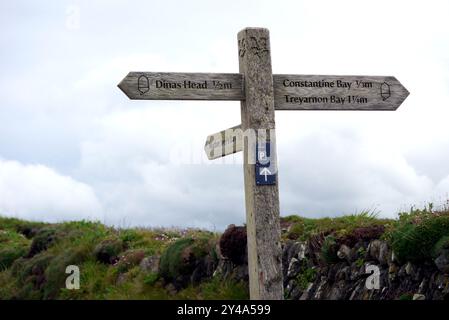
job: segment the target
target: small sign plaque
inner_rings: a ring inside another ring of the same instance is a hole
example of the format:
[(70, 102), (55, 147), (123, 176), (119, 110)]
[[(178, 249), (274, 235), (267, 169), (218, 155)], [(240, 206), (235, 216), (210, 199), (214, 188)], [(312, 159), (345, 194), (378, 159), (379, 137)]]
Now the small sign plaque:
[(276, 184), (276, 176), (277, 170), (275, 161), (273, 161), (274, 157), (272, 157), (273, 151), (271, 148), (271, 142), (265, 142), (263, 143), (258, 143), (256, 146), (256, 158), (255, 171), (256, 169), (255, 176), (257, 185), (272, 185)]

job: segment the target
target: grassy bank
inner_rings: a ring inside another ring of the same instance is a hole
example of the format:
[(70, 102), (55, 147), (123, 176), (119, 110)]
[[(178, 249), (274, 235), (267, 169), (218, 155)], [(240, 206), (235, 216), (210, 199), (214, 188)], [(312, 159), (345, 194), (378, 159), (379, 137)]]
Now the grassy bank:
[[(209, 261), (208, 265), (216, 266), (219, 260), (218, 245), (220, 234), (198, 229), (148, 229), (144, 228), (118, 229), (106, 226), (100, 223), (83, 221), (52, 224), (30, 222), (12, 218), (0, 217), (0, 299), (248, 299), (248, 284), (218, 277), (210, 277), (181, 288), (175, 288), (169, 283), (193, 271), (192, 261)], [(419, 262), (434, 258), (442, 250), (449, 247), (449, 210), (435, 211), (430, 207), (422, 210), (414, 210), (400, 214), (398, 219), (378, 219), (375, 214), (368, 213), (332, 218), (313, 219), (290, 215), (281, 219), (283, 241), (312, 241), (315, 236), (324, 236), (327, 242), (321, 246), (324, 255), (326, 246), (371, 238), (381, 238), (388, 241), (400, 260)], [(66, 273), (65, 268), (69, 265), (80, 266), (80, 290), (65, 290)]]
[[(190, 286), (177, 292), (164, 287), (156, 272), (142, 270), (138, 263), (141, 257), (161, 256), (167, 247), (182, 239), (218, 239), (218, 235), (207, 231), (190, 229), (186, 230), (170, 229), (117, 229), (105, 226), (99, 223), (81, 221), (56, 224), (37, 223), (8, 218), (0, 218), (0, 299), (174, 299), (241, 299), (247, 296), (245, 287), (241, 284), (219, 282), (217, 278), (202, 283), (198, 286)], [(65, 271), (66, 265), (77, 265), (80, 269), (81, 290), (64, 290), (66, 276)]]

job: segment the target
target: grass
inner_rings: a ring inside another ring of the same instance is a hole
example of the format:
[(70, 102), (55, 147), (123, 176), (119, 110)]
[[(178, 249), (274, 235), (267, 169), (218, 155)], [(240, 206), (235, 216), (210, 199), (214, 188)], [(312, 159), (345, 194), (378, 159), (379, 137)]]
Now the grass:
[[(217, 235), (208, 231), (193, 229), (184, 230), (172, 228), (147, 229), (143, 228), (129, 229), (115, 229), (96, 222), (81, 221), (50, 224), (24, 221), (13, 218), (0, 217), (0, 299), (166, 299), (189, 298), (189, 291), (192, 295), (191, 299), (206, 297), (213, 298), (215, 292), (222, 298), (242, 297), (240, 284), (228, 283), (218, 290), (219, 285), (214, 282), (205, 282), (197, 286), (190, 286), (178, 292), (174, 293), (164, 287), (160, 274), (141, 269), (138, 264), (143, 256), (160, 255), (180, 239), (191, 239), (196, 245), (192, 247), (193, 254), (204, 255), (210, 252), (216, 259), (216, 254), (211, 247), (218, 239)], [(66, 270), (67, 265), (77, 265), (80, 269), (80, 290), (65, 290)], [(104, 247), (106, 253), (124, 258), (115, 265), (98, 261), (95, 249), (104, 244), (109, 244), (112, 238), (114, 245)], [(29, 254), (31, 248), (34, 248), (33, 255)], [(25, 237), (25, 232), (30, 238)]]
[[(188, 281), (176, 290), (167, 285), (173, 279), (190, 275), (194, 267), (191, 263), (202, 258), (207, 259), (208, 263), (215, 263), (219, 260), (216, 248), (220, 235), (206, 230), (166, 228), (149, 229), (145, 228), (117, 229), (95, 222), (81, 221), (52, 224), (24, 221), (13, 218), (0, 217), (0, 299), (248, 299), (248, 284), (217, 277), (203, 278), (201, 282)], [(430, 206), (423, 209), (412, 209), (399, 215), (398, 219), (379, 219), (375, 213), (367, 211), (357, 214), (332, 218), (313, 219), (296, 216), (281, 217), (283, 241), (314, 239), (323, 259), (328, 264), (336, 262), (336, 251), (339, 245), (378, 238), (388, 241), (400, 260), (415, 262), (434, 259), (444, 250), (449, 249), (449, 208), (437, 211)], [(72, 264), (80, 267), (80, 290), (65, 290), (65, 267)], [(296, 280), (302, 288), (315, 278), (315, 269), (304, 266)], [(159, 271), (140, 268), (142, 257), (156, 256), (161, 257)], [(111, 256), (116, 256), (117, 260), (99, 260), (98, 247)], [(358, 252), (357, 265), (363, 265), (365, 252)]]
[(432, 253), (432, 257), (436, 258), (438, 256), (442, 253), (443, 250), (448, 249), (449, 249), (449, 236), (442, 236), (439, 241), (434, 245)]
[(331, 264), (335, 263), (339, 261), (338, 256), (337, 258), (338, 245), (335, 238), (331, 235), (330, 235), (325, 238), (325, 239), (322, 245), (321, 250), (321, 256), (326, 264)]
[(29, 240), (21, 234), (20, 234), (15, 231), (6, 229), (8, 230), (0, 230), (0, 271), (4, 270), (10, 267), (15, 260), (25, 255), (26, 254), (31, 241)]
[(216, 265), (218, 262), (217, 256), (215, 252), (215, 247), (218, 240), (212, 233), (206, 233), (198, 237), (188, 237), (182, 238), (171, 244), (162, 255), (160, 261), (160, 276), (167, 282), (171, 282), (175, 281), (175, 285), (184, 285), (188, 276), (190, 277), (200, 261), (207, 257), (211, 263)]
[(308, 260), (304, 258), (301, 262), (301, 266), (300, 271), (296, 278), (296, 281), (298, 285), (301, 290), (306, 290), (309, 284), (315, 281), (316, 277), (316, 269), (308, 267)]
[(422, 210), (412, 210), (408, 213), (401, 214), (399, 220), (395, 222), (395, 226), (388, 233), (386, 237), (390, 243), (399, 260), (404, 261), (419, 262), (430, 259), (436, 256), (442, 248), (448, 246), (449, 228), (449, 211), (441, 212), (434, 212), (428, 209)]
[(401, 301), (409, 300), (413, 300), (413, 294), (411, 293), (403, 293), (405, 294), (401, 294), (398, 298), (397, 300), (403, 300)]
[(289, 226), (289, 230), (284, 236), (285, 238), (299, 240), (307, 240), (312, 236), (321, 233), (334, 233), (338, 238), (352, 233), (355, 229), (369, 227), (376, 225), (388, 226), (393, 223), (393, 219), (379, 219), (377, 213), (372, 211), (363, 211), (357, 214), (348, 215), (332, 218), (327, 217), (315, 219), (296, 216), (289, 216), (281, 218), (282, 223)]
[[(398, 219), (379, 219), (375, 212), (365, 211), (358, 214), (339, 217), (314, 219), (291, 216), (282, 218), (282, 223), (288, 226), (287, 231), (283, 235), (284, 239), (289, 239), (305, 241), (316, 235), (323, 235), (324, 240), (321, 244), (321, 255), (324, 261), (330, 264), (336, 262), (336, 247), (343, 243), (352, 245), (359, 241), (368, 241), (372, 239), (380, 238), (388, 242), (400, 261), (422, 262), (437, 257), (443, 249), (449, 248), (449, 208), (446, 206), (439, 210), (434, 210), (433, 205), (429, 205), (422, 209), (411, 208), (409, 212), (403, 212), (398, 215)], [(362, 265), (362, 260), (358, 263)]]
[(170, 246), (164, 253), (161, 257), (160, 268), (162, 276), (168, 279), (174, 279), (178, 275), (192, 271), (188, 269), (189, 266), (182, 263), (182, 255), (184, 251), (188, 248), (193, 245), (195, 239), (191, 238), (184, 238), (177, 241)]

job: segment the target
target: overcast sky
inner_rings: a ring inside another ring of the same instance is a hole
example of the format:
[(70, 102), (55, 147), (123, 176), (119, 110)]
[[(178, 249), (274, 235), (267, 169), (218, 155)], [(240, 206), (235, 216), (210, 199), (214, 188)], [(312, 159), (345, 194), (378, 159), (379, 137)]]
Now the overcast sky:
[(240, 154), (208, 162), (203, 150), (206, 135), (240, 124), (240, 102), (188, 101), (131, 101), (116, 86), (129, 71), (210, 72), (238, 72), (237, 33), (245, 27), (265, 27), (270, 30), (273, 72), (295, 74), (394, 75), (411, 93), (397, 112), (276, 111), (281, 215), (298, 214), (309, 217), (342, 215), (373, 209), (390, 218), (413, 205), (422, 206), (427, 202), (445, 203), (449, 192), (449, 1), (259, 1), (129, 1), (121, 0), (0, 1), (0, 214), (28, 219), (50, 221), (91, 219), (120, 226), (189, 226), (222, 229), (230, 223), (241, 224), (245, 221), (242, 160)]

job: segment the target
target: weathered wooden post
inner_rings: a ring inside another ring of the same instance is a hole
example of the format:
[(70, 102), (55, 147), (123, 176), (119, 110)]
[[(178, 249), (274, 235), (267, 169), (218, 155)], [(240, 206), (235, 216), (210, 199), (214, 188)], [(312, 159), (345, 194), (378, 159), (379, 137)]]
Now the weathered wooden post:
[[(248, 252), (248, 262), (251, 299), (283, 299), (282, 252), (280, 240), (281, 234), (279, 216), (279, 194), (276, 174), (274, 184), (256, 185), (256, 164), (253, 158), (254, 154), (249, 144), (255, 142), (248, 139), (244, 145), (244, 175)], [(241, 103), (241, 118), (243, 131), (251, 130), (255, 131), (275, 129), (274, 92), (271, 59), (269, 33), (268, 29), (256, 28), (248, 28), (243, 30), (238, 34), (239, 56), (239, 72), (244, 75), (245, 98)], [(270, 160), (276, 164), (275, 141), (269, 141), (275, 136), (267, 134), (267, 138), (270, 143), (271, 148)]]

